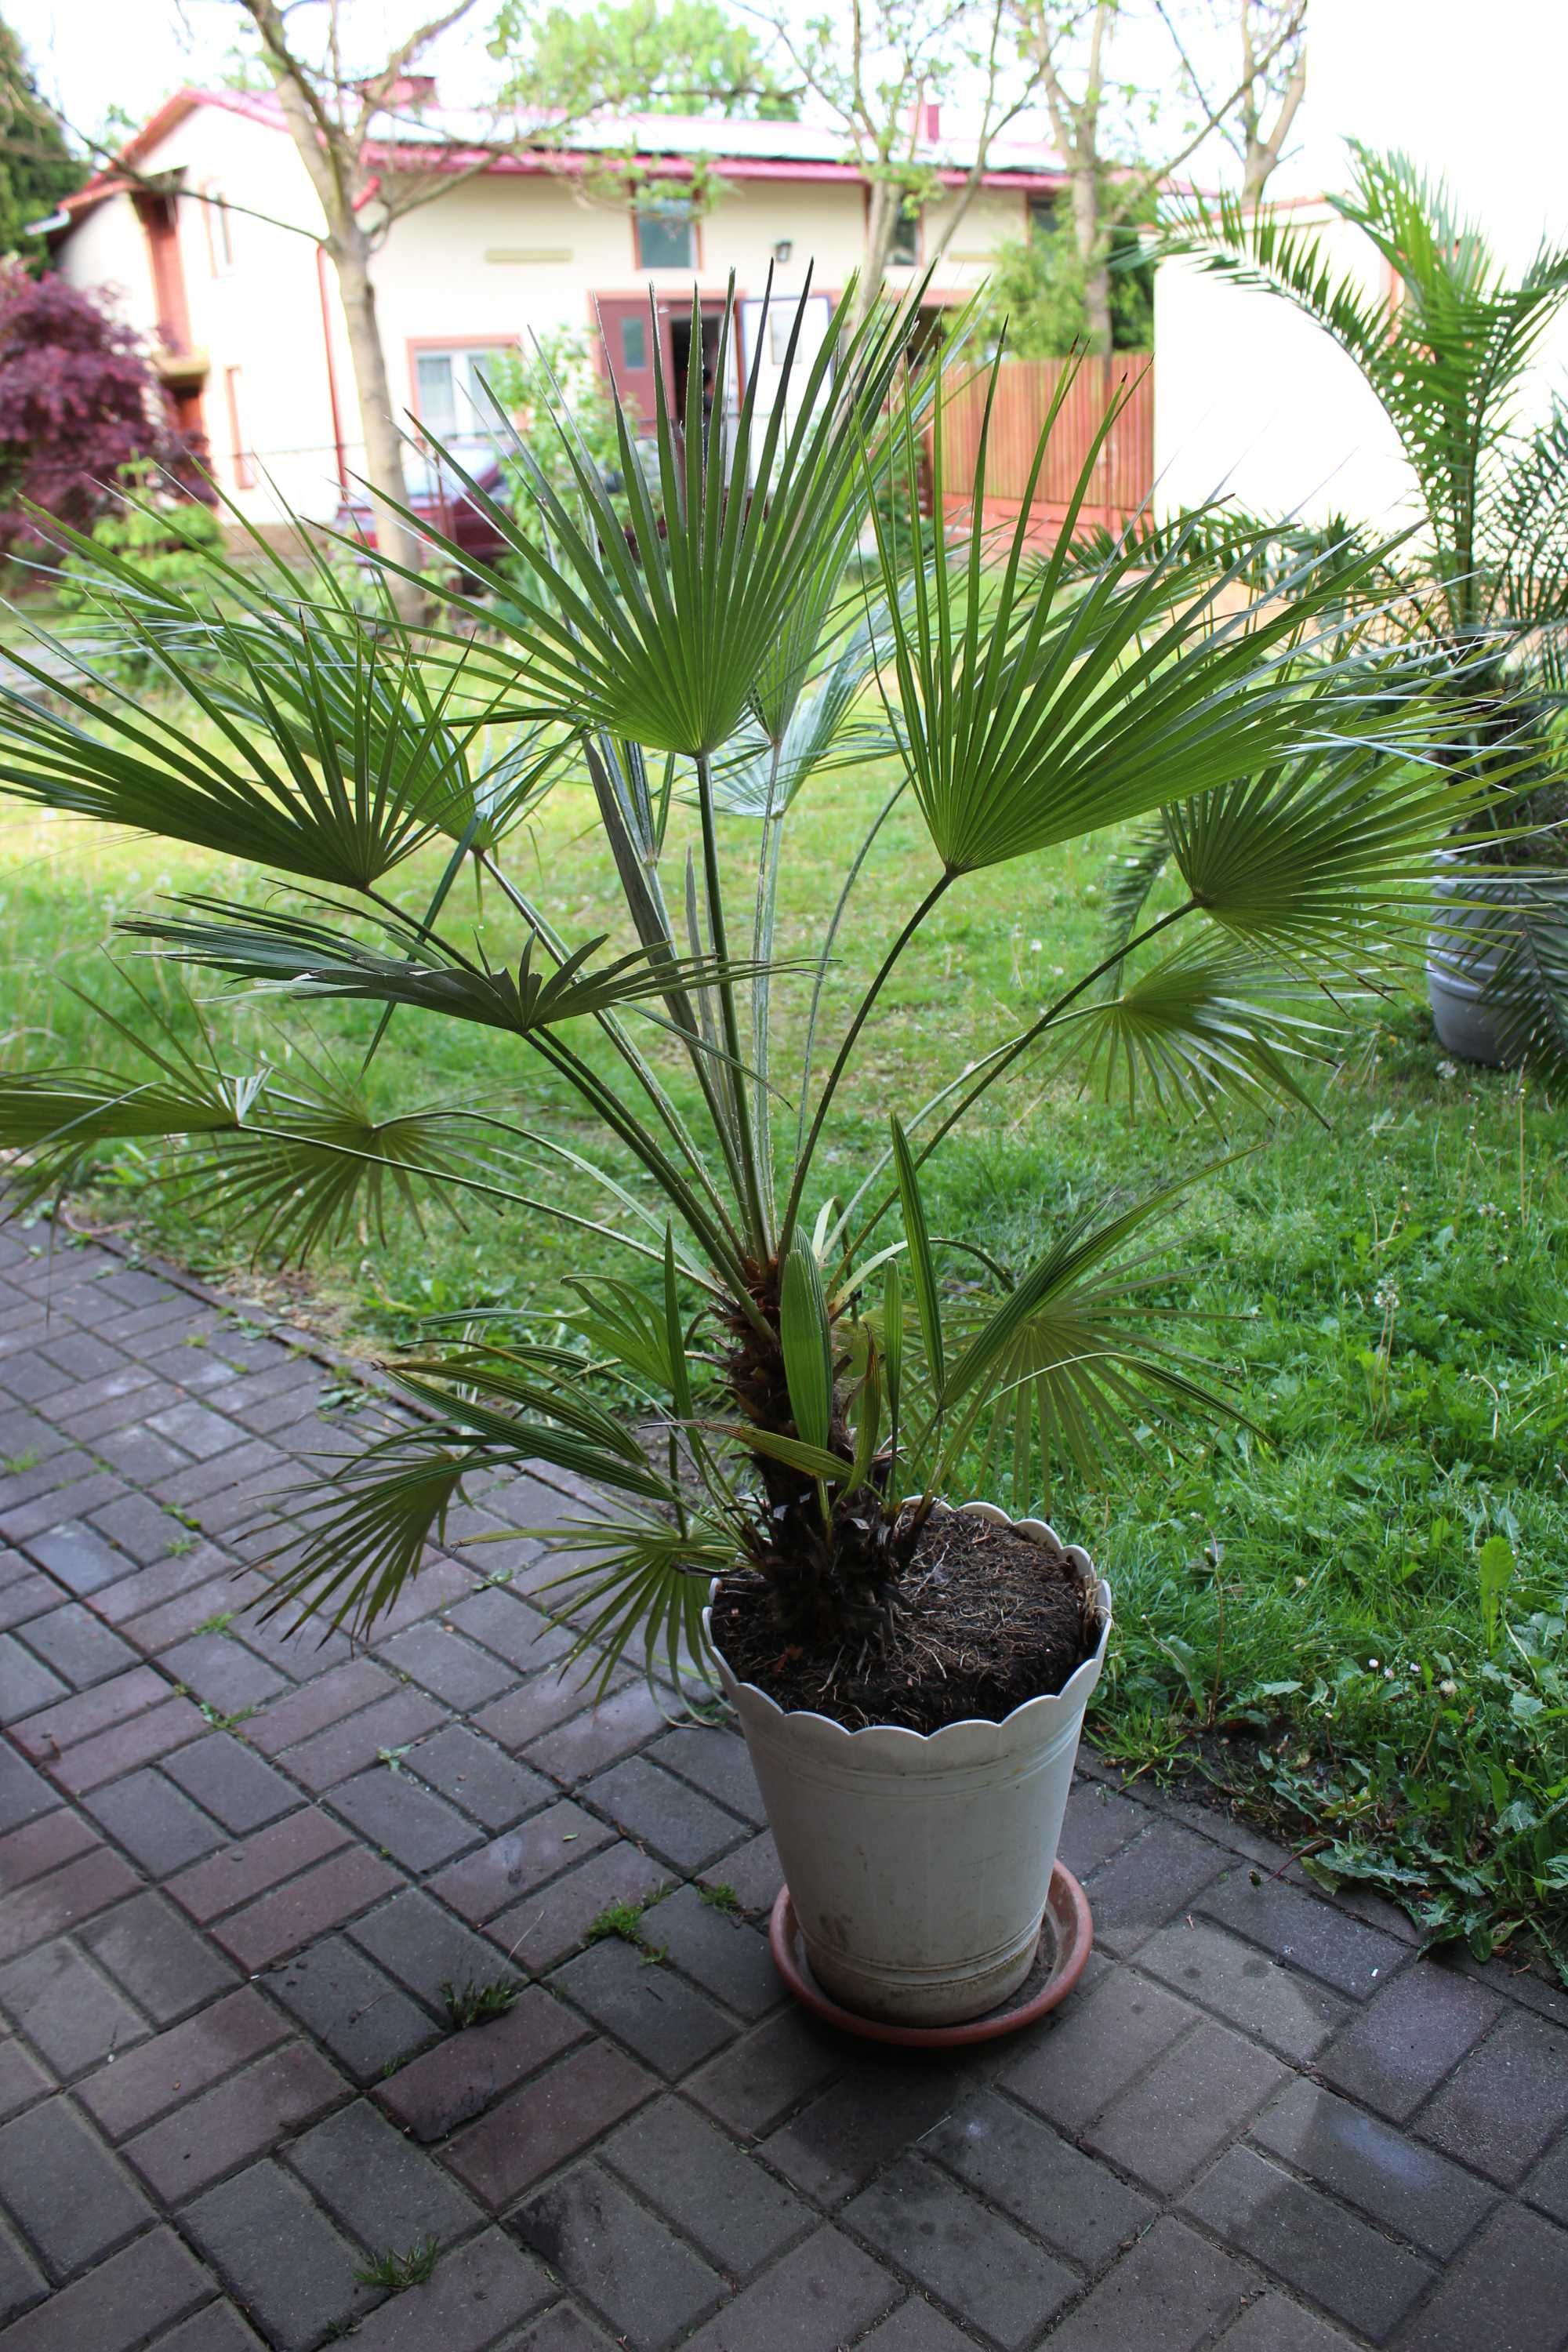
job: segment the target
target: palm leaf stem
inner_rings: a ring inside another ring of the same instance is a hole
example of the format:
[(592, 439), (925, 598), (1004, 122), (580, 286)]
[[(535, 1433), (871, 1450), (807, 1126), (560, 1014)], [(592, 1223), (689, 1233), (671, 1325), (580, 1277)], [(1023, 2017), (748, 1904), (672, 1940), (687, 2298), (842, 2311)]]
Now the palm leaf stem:
[[(1197, 909), (1197, 902), (1190, 898), (1144, 928), (1135, 938), (1118, 946), (1035, 1020), (994, 1053), (963, 1097), (913, 1155), (913, 1166), (917, 1171), (984, 1092), (1057, 1022), (1070, 1005), (1134, 951)], [(842, 1248), (843, 1262), (850, 1263), (900, 1195), (895, 1186)], [(833, 1237), (842, 1231), (856, 1205), (890, 1160), (890, 1151), (883, 1153), (847, 1204)], [(914, 1114), (913, 1125), (942, 1098), (939, 1094)]]
[(958, 876), (946, 867), (909, 918), (889, 948), (879, 970), (860, 1001), (828, 1073), (798, 1161), (780, 1234), (780, 1254), (787, 1248), (798, 1214), (810, 1166), (829, 1108), (863, 1027), (902, 953)]
[[(603, 751), (590, 739), (584, 743), (584, 759), (633, 926), (652, 960), (677, 961), (676, 940), (657, 870), (675, 754), (668, 755), (664, 813), (658, 817), (636, 788), (636, 779), (608, 742)], [(686, 990), (673, 981), (663, 998), (672, 1025), (681, 1039), (708, 1109), (713, 1131), (737, 1202), (744, 1198), (743, 1167), (731, 1129), (729, 1097), (707, 1047), (700, 1017)]]
[[(662, 1251), (636, 1239), (625, 1230), (567, 1209), (560, 1203), (447, 1169), (437, 1171), (418, 1168), (294, 1127), (288, 1130), (288, 1140), (308, 1143), (312, 1150), (407, 1175), (423, 1177), (437, 1188), (448, 1186), (513, 1207), (540, 1212), (555, 1222), (596, 1234), (657, 1264), (662, 1263)], [(716, 1300), (728, 1303), (730, 1291), (683, 1259), (682, 1271), (688, 1279), (707, 1291)], [(237, 1136), (266, 1141), (273, 1139), (277, 1131), (237, 1121), (231, 1131)], [(578, 1166), (616, 1191), (621, 1190), (586, 1161), (576, 1160)], [(492, 1125), (477, 1114), (458, 1114)]]
[(719, 1004), (725, 1046), (732, 1065), (725, 1083), (732, 1102), (743, 1183), (742, 1204), (757, 1262), (766, 1262), (770, 1239), (770, 1224), (764, 1207), (758, 1167), (756, 1135), (743, 1091), (743, 1061), (734, 982), (728, 969), (729, 949), (719, 860), (710, 755), (703, 751), (696, 758), (705, 891), (714, 954), (721, 965), (714, 984)]
[[(675, 1145), (704, 1190), (737, 1252), (742, 1243), (722, 1196), (712, 1180), (702, 1153), (651, 1065), (640, 1052), (617, 1016), (603, 1007), (592, 1016), (614, 1049), (642, 1087)], [(555, 956), (563, 961), (567, 952), (565, 942), (488, 852), (479, 854), (478, 864), (489, 874), (510, 903)]]
[(797, 1160), (804, 1147), (807, 1105), (809, 1101), (816, 1035), (821, 1003), (835, 942), (854, 888), (880, 829), (910, 783), (907, 772), (900, 781), (872, 823), (853, 860), (835, 906), (817, 961), (806, 1027), (796, 1129), (795, 1150)]
[(769, 1328), (751, 1296), (746, 1266), (721, 1224), (714, 1224), (680, 1170), (673, 1165), (650, 1132), (621, 1102), (610, 1087), (560, 1037), (542, 1030), (531, 1033), (528, 1041), (553, 1070), (572, 1087), (648, 1171), (708, 1255), (710, 1262), (729, 1281), (734, 1303), (762, 1334)]
[(752, 983), (752, 1065), (757, 1076), (753, 1096), (757, 1153), (764, 1203), (770, 1219), (775, 1207), (771, 1104), (769, 1093), (771, 973), (764, 968), (771, 958), (775, 928), (777, 888), (781, 856), (784, 810), (776, 807), (783, 747), (782, 733), (772, 743), (766, 796), (759, 843), (752, 961), (759, 968)]

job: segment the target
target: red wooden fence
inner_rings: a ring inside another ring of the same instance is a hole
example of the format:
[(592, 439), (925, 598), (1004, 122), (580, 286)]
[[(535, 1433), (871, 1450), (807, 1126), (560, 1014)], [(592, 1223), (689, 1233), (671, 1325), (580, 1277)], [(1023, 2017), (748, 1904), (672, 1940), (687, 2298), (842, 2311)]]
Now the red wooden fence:
[[(1083, 525), (1119, 529), (1148, 499), (1153, 481), (1153, 362), (1144, 354), (1119, 353), (1079, 361), (1057, 415), (1031, 505), (1030, 541), (1050, 541), (1062, 521), (1108, 405), (1116, 401), (1119, 411), (1096, 461), (1080, 519)], [(1076, 367), (1069, 360), (1005, 360), (997, 371), (987, 443), (984, 526), (990, 532), (1013, 524), (1023, 500), (1039, 439), (1062, 377)], [(982, 370), (952, 396), (943, 413), (943, 509), (949, 519), (963, 522), (969, 511), (990, 372)]]

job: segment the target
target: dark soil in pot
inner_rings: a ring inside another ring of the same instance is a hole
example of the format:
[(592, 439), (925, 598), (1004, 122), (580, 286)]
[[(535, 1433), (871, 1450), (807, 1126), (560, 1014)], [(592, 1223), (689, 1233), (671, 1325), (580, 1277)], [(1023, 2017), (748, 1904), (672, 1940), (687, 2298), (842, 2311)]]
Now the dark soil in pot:
[(788, 1640), (774, 1614), (767, 1584), (754, 1570), (738, 1571), (722, 1581), (712, 1608), (712, 1637), (737, 1677), (753, 1684), (785, 1709), (816, 1711), (852, 1729), (885, 1723), (927, 1734), (965, 1718), (1002, 1721), (1025, 1701), (1058, 1691), (1096, 1647), (1100, 1631), (1093, 1602), (1066, 1554), (973, 1514), (939, 1510), (926, 1522), (899, 1586), (890, 1625), (880, 1636), (816, 1654)]

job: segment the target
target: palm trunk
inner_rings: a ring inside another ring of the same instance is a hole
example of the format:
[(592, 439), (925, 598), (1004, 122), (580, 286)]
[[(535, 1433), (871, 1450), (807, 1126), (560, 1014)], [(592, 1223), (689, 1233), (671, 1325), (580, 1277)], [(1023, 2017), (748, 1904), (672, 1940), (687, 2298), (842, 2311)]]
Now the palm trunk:
[[(328, 250), (336, 267), (356, 387), (365, 458), (365, 477), (374, 499), (378, 548), (396, 563), (416, 572), (421, 561), (421, 543), (390, 500), (407, 505), (402, 448), (377, 315), (367, 240), (356, 221), (328, 240)], [(416, 625), (424, 614), (426, 598), (415, 582), (388, 574), (389, 588), (401, 619)]]

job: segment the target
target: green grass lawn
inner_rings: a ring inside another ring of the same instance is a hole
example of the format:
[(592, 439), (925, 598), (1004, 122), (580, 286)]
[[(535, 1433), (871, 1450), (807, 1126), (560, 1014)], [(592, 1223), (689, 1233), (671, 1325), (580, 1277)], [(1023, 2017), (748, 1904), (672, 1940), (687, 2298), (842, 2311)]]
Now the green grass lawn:
[[(1016, 1508), (1047, 1502), (1058, 1531), (1087, 1543), (1114, 1583), (1120, 1628), (1092, 1727), (1108, 1750), (1154, 1770), (1195, 1769), (1237, 1790), (1327, 1875), (1363, 1877), (1486, 1952), (1528, 1921), (1568, 1951), (1568, 1478), (1563, 1155), (1568, 1113), (1508, 1076), (1443, 1065), (1422, 1003), (1389, 1006), (1321, 1088), (1327, 1127), (1296, 1114), (1258, 1150), (1199, 1182), (1173, 1223), (1173, 1297), (1203, 1313), (1201, 1346), (1231, 1372), (1247, 1426), (1193, 1433), (1179, 1454), (1152, 1432), (1096, 1492), (1063, 1479), (1049, 1496), (999, 1495)], [(888, 1108), (909, 1109), (1094, 959), (1111, 841), (985, 874), (952, 894), (883, 1000), (825, 1171), (847, 1190), (883, 1139)], [(120, 915), (172, 889), (254, 896), (259, 886), (214, 858), (7, 814), (0, 820), (0, 934), (10, 978), (0, 1052), (11, 1065), (114, 1058), (115, 1041), (67, 978), (124, 1014), (135, 1003), (97, 949)], [(993, 1093), (985, 1119), (931, 1163), (931, 1224), (1017, 1262), (1086, 1194), (1143, 1188), (1259, 1137), (1245, 1125), (1225, 1139), (1079, 1097), (1066, 1076), (1025, 1069)], [(499, 1306), (542, 1335), (570, 1304), (562, 1278), (611, 1246), (546, 1223), (479, 1212), (459, 1226), (439, 1212), (345, 1234), (289, 1300), (353, 1345), (377, 1349), (412, 1338), (422, 1316), (467, 1305)], [(549, 1075), (493, 1033), (399, 1014), (368, 1081), (378, 1106), (488, 1099), (595, 1149)], [(888, 787), (885, 773), (818, 782), (795, 821), (781, 922), (783, 953), (810, 946), (834, 902), (847, 852)], [(618, 930), (616, 889), (584, 793), (563, 791), (513, 856), (515, 870), (564, 931)], [(247, 1241), (157, 1189), (148, 1154), (121, 1146), (101, 1163), (93, 1207), (220, 1281), (244, 1265)], [(886, 826), (844, 931), (826, 1029), (935, 869), (912, 810)], [(216, 982), (197, 983), (242, 1057), (262, 1048), (356, 1066), (373, 1022), (361, 1008), (329, 1006), (286, 1024), (222, 1005)], [(1513, 1563), (1500, 1612), (1483, 1605), (1482, 1548), (1501, 1537)], [(521, 930), (487, 904), (487, 950), (517, 955)], [(552, 1194), (597, 1213), (587, 1185), (553, 1174)], [(798, 1028), (805, 983), (774, 983)], [(411, 870), (403, 897), (412, 906), (431, 876)]]

